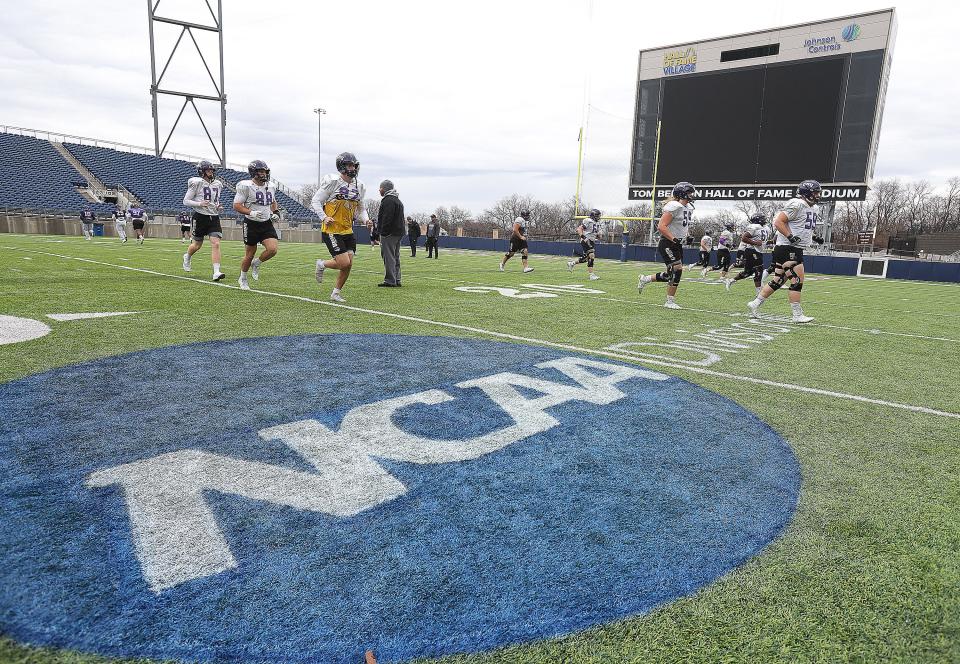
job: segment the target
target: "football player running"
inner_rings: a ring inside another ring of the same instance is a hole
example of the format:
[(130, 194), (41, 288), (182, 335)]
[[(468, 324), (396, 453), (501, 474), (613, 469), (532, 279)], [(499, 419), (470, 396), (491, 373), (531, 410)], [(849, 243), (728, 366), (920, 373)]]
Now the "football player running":
[(330, 260), (317, 260), (315, 274), (317, 282), (321, 284), (325, 269), (339, 270), (330, 299), (336, 302), (344, 302), (341, 291), (349, 276), (356, 249), (356, 240), (352, 228), (355, 221), (367, 225), (369, 218), (364, 205), (365, 187), (358, 179), (359, 162), (356, 156), (349, 152), (343, 152), (336, 157), (337, 173), (325, 176), (312, 200), (311, 207), (322, 220), (321, 235), (324, 243), (332, 256)]
[(761, 293), (763, 266), (763, 249), (770, 236), (770, 232), (766, 222), (766, 216), (759, 212), (750, 217), (749, 224), (742, 234), (741, 238), (743, 249), (742, 248), (743, 270), (733, 278), (724, 280), (725, 288), (730, 291), (732, 283), (752, 276), (755, 285), (757, 294)]
[(639, 276), (638, 292), (642, 293), (646, 285), (654, 281), (667, 283), (667, 296), (664, 307), (671, 309), (681, 309), (674, 299), (681, 279), (683, 268), (682, 244), (687, 235), (694, 208), (693, 203), (697, 193), (693, 184), (683, 181), (676, 184), (672, 192), (672, 197), (664, 206), (657, 228), (661, 236), (658, 245), (658, 250), (666, 267), (665, 271), (655, 275)]
[(589, 213), (588, 217), (582, 220), (577, 229), (583, 253), (576, 262), (572, 260), (567, 262), (568, 270), (572, 271), (577, 264), (586, 262), (590, 280), (596, 280), (600, 277), (594, 273), (595, 251), (595, 246), (601, 232), (601, 228), (600, 221), (602, 212), (598, 209), (594, 208)]
[(516, 252), (520, 252), (522, 264), (523, 272), (526, 273), (532, 272), (534, 268), (528, 266), (528, 248), (526, 224), (529, 223), (530, 215), (530, 210), (523, 209), (514, 222), (509, 247), (509, 251), (505, 254), (499, 265), (499, 269), (501, 272), (505, 271), (505, 264)]
[(706, 277), (709, 271), (721, 270), (721, 280), (725, 280), (731, 264), (731, 259), (730, 248), (734, 242), (734, 224), (731, 222), (726, 222), (718, 238), (717, 259), (717, 263), (714, 267), (705, 266), (701, 271), (701, 277)]
[(137, 236), (137, 242), (142, 245), (145, 240), (145, 226), (147, 219), (146, 211), (138, 205), (134, 205), (129, 208), (128, 213), (131, 219), (134, 230)]
[(96, 220), (96, 215), (91, 209), (85, 209), (80, 212), (80, 217), (83, 235), (86, 240), (93, 240), (94, 230), (94, 223)]
[(122, 244), (127, 242), (126, 227), (126, 221), (129, 214), (118, 204), (113, 212), (113, 216), (115, 224), (115, 229)]
[(713, 244), (713, 239), (709, 231), (706, 231), (700, 240), (699, 249), (699, 260), (696, 262), (689, 265), (691, 269), (698, 267), (709, 268), (709, 259)]
[[(255, 281), (259, 280), (259, 270), (262, 264), (277, 254), (278, 236), (274, 223), (280, 220), (275, 187), (270, 181), (270, 167), (261, 160), (253, 160), (248, 166), (249, 179), (237, 183), (233, 209), (244, 216), (243, 223), (243, 239), (245, 252), (241, 264), (238, 282), (241, 289), (249, 291), (248, 272), (252, 269), (251, 275)], [(258, 243), (265, 248), (259, 257), (255, 257)]]
[(209, 236), (211, 245), (211, 258), (213, 265), (213, 281), (219, 281), (225, 278), (225, 274), (221, 271), (221, 259), (220, 242), (223, 235), (219, 214), (222, 209), (220, 198), (223, 187), (222, 183), (216, 176), (214, 165), (205, 159), (197, 164), (197, 177), (189, 177), (183, 204), (193, 209), (192, 224), (192, 241), (183, 257), (183, 269), (190, 273), (192, 257), (202, 246), (205, 238)]
[(181, 243), (188, 242), (191, 231), (191, 219), (190, 214), (184, 211), (178, 214), (177, 220), (180, 225), (181, 234), (182, 236)]
[(815, 320), (803, 314), (800, 302), (804, 278), (803, 251), (813, 240), (818, 217), (818, 205), (821, 194), (821, 184), (815, 180), (805, 180), (798, 185), (796, 196), (788, 201), (782, 210), (775, 215), (773, 222), (775, 233), (775, 245), (772, 256), (772, 277), (757, 296), (747, 304), (751, 316), (756, 317), (761, 306), (770, 296), (789, 281), (789, 300), (792, 311), (792, 321), (796, 323), (806, 323)]

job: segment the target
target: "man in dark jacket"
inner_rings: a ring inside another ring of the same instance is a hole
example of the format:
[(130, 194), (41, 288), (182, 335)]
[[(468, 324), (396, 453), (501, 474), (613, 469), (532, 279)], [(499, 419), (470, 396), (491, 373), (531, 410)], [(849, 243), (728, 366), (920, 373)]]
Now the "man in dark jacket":
[(407, 217), (407, 224), (409, 240), (411, 251), (411, 256), (415, 258), (417, 247), (418, 239), (421, 234), (419, 222), (414, 221), (411, 217)]
[(393, 184), (390, 180), (385, 180), (380, 183), (380, 193), (383, 198), (379, 209), (376, 226), (380, 233), (380, 247), (385, 269), (385, 278), (378, 286), (383, 287), (397, 287), (401, 286), (400, 260), (399, 255), (400, 244), (404, 231), (405, 222), (403, 205)]
[(432, 214), (430, 220), (427, 225), (426, 232), (426, 246), (428, 253), (428, 258), (439, 258), (438, 243), (438, 239), (440, 235), (440, 225), (438, 220), (436, 214)]

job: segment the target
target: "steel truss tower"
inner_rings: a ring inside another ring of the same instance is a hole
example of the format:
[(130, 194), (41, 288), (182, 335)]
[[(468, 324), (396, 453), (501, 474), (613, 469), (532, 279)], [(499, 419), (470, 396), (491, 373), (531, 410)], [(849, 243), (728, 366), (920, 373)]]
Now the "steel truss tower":
[[(224, 86), (222, 13), (222, 0), (216, 0), (217, 8), (216, 14), (210, 4), (210, 0), (204, 0), (213, 20), (213, 26), (199, 24), (168, 17), (158, 16), (156, 12), (161, 0), (147, 0), (148, 9), (152, 83), (151, 90), (156, 156), (162, 156), (188, 104), (193, 108), (222, 167), (226, 166), (225, 132), (226, 118), (226, 96)], [(215, 95), (203, 93), (171, 90), (160, 87), (173, 58), (185, 35), (189, 36), (200, 57), (212, 83)], [(181, 31), (158, 78), (156, 64), (157, 54), (154, 36), (154, 27), (157, 22), (181, 27)], [(184, 101), (179, 113), (162, 146), (160, 142), (158, 100), (159, 95), (182, 97)], [(214, 32), (218, 34), (219, 84), (211, 71), (206, 58), (194, 35), (194, 30)], [(219, 150), (196, 104), (195, 99), (219, 102), (220, 108), (220, 146)]]

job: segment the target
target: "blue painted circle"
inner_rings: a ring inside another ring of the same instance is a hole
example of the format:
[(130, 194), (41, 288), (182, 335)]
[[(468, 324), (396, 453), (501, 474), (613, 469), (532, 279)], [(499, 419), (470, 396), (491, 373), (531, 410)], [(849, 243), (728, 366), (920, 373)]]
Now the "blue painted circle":
[(0, 386), (0, 631), (20, 641), (119, 656), (208, 660), (355, 662), (364, 649), (373, 648), (382, 661), (468, 652), (565, 633), (645, 611), (696, 590), (752, 557), (780, 533), (794, 513), (800, 485), (799, 466), (788, 445), (759, 419), (728, 399), (677, 378), (661, 381), (632, 379), (619, 385), (626, 396), (605, 406), (575, 400), (548, 410), (559, 422), (555, 427), (470, 461), (429, 465), (382, 460), (380, 464), (407, 487), (404, 495), (352, 516), (342, 518), (212, 491), (203, 494), (238, 564), (234, 569), (155, 592), (146, 584), (133, 542), (124, 494), (116, 487), (88, 488), (84, 481), (94, 471), (188, 449), (306, 472), (313, 468), (289, 446), (257, 437), (258, 430), (312, 417), (334, 431), (347, 411), (362, 404), (436, 388), (456, 397), (451, 402), (402, 410), (393, 419), (400, 428), (424, 437), (458, 440), (510, 425), (511, 419), (480, 390), (455, 388), (460, 381), (506, 371), (574, 385), (554, 370), (533, 367), (539, 362), (571, 355), (557, 350), (464, 339), (375, 335), (312, 335), (213, 342), (152, 350), (58, 369)]

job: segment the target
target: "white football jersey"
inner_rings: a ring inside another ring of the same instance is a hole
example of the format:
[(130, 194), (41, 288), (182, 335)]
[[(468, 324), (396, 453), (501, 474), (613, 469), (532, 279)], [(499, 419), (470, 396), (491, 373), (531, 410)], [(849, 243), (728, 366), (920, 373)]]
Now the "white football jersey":
[(764, 251), (764, 247), (771, 234), (770, 228), (766, 225), (756, 224), (751, 224), (746, 228), (745, 233), (750, 235), (753, 240), (758, 240), (762, 243), (758, 246), (749, 244), (745, 242), (740, 243), (742, 248), (754, 250), (761, 253)]
[(687, 237), (690, 223), (692, 222), (693, 206), (689, 204), (683, 205), (679, 201), (671, 200), (663, 208), (664, 213), (670, 212), (672, 216), (671, 220), (667, 227), (673, 237), (678, 240), (683, 240)]
[[(800, 237), (800, 242), (794, 246), (802, 247), (808, 247), (811, 243), (818, 219), (818, 207), (809, 205), (804, 199), (796, 197), (789, 200), (782, 210), (786, 217), (791, 234)], [(791, 245), (787, 237), (776, 230), (776, 246)]]
[(734, 243), (734, 236), (732, 231), (725, 229), (720, 234), (718, 240), (721, 249), (722, 248), (731, 249)]
[(594, 221), (589, 218), (582, 220), (581, 224), (583, 228), (583, 235), (586, 240), (595, 242), (602, 233), (602, 222)]
[(515, 219), (514, 224), (519, 224), (519, 233), (522, 235), (526, 235), (526, 221), (523, 217), (519, 216)]
[(184, 197), (184, 204), (193, 207), (197, 212), (211, 216), (217, 216), (220, 212), (217, 208), (220, 202), (220, 197), (223, 186), (220, 180), (216, 178), (211, 182), (201, 177), (191, 177), (188, 181), (187, 191)]
[[(266, 212), (268, 217), (273, 214), (272, 206), (276, 199), (276, 195), (275, 186), (269, 181), (262, 185), (258, 185), (251, 179), (241, 181), (237, 184), (235, 200), (252, 211), (257, 211)], [(246, 219), (257, 222), (262, 221), (246, 215)]]

